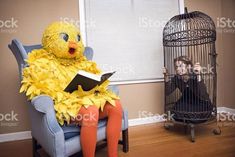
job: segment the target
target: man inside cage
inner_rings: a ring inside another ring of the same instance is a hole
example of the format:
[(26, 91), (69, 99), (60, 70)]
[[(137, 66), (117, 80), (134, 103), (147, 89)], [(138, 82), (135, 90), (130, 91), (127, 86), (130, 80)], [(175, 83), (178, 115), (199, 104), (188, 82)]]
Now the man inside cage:
[(180, 94), (175, 91), (174, 99), (175, 101), (173, 106), (171, 109), (171, 113), (175, 115), (173, 115), (174, 120), (179, 121), (183, 121), (198, 122), (201, 120), (209, 118), (213, 110), (213, 106), (210, 100), (207, 90), (206, 86), (202, 77), (202, 68), (198, 62), (193, 65), (192, 61), (186, 56), (180, 56), (176, 58), (175, 57), (174, 62), (175, 74), (169, 74), (167, 69), (164, 66), (163, 73), (165, 77), (165, 84), (166, 96), (171, 96), (178, 87)]

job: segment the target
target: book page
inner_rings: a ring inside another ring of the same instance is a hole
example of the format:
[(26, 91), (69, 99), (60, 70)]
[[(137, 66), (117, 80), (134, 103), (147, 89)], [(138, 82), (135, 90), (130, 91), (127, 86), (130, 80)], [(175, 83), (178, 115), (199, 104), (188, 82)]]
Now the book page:
[(88, 78), (90, 78), (97, 81), (101, 81), (101, 75), (98, 75), (91, 73), (81, 70), (79, 70), (78, 74), (79, 74)]

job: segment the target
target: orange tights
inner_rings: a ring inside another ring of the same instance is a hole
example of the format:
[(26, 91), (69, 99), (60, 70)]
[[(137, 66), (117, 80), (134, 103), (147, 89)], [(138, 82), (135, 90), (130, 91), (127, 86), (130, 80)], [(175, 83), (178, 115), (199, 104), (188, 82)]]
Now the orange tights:
[(78, 121), (81, 125), (81, 145), (84, 157), (93, 157), (95, 156), (95, 152), (97, 135), (97, 129), (98, 119), (108, 118), (107, 126), (106, 130), (107, 134), (107, 136), (108, 157), (117, 157), (118, 155), (118, 142), (120, 134), (122, 118), (122, 108), (119, 100), (116, 101), (116, 106), (112, 106), (111, 104), (107, 103), (104, 108), (103, 112), (99, 110), (96, 106), (93, 105), (88, 107), (89, 108), (82, 107), (79, 112), (78, 117), (79, 115), (79, 119)]

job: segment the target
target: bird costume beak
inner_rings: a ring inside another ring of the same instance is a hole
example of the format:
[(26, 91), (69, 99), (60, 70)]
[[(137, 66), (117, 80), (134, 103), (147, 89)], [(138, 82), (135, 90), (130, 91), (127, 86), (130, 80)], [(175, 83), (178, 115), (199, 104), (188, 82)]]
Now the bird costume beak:
[(68, 47), (69, 45), (69, 51), (68, 52), (72, 55), (75, 53), (78, 46), (76, 42), (69, 41)]

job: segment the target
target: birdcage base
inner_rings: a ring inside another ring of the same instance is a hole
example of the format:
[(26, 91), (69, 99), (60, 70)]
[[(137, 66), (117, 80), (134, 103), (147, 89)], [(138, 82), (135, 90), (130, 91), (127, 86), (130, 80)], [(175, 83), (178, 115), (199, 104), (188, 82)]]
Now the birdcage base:
[(219, 126), (217, 124), (217, 128), (215, 129), (213, 129), (213, 133), (216, 135), (221, 135), (221, 131), (222, 132)]
[(172, 125), (174, 124), (172, 123), (168, 123), (166, 120), (164, 123), (164, 128), (167, 130), (169, 130)]
[(166, 130), (170, 130), (170, 128), (174, 126), (176, 124), (178, 124), (184, 126), (184, 131), (187, 136), (188, 132), (189, 130), (190, 132), (190, 140), (191, 142), (195, 142), (196, 141), (195, 134), (195, 127), (199, 125), (204, 125), (211, 124), (211, 123), (215, 124), (217, 128), (214, 128), (212, 132), (216, 135), (220, 135), (222, 131), (221, 130), (219, 126), (217, 125), (216, 118), (214, 118), (207, 121), (208, 122), (198, 123), (190, 123), (179, 121), (172, 120), (170, 121), (165, 121), (164, 123), (164, 127)]
[(165, 123), (164, 128), (167, 130), (171, 129), (170, 128), (170, 126), (166, 124)]
[(191, 142), (195, 142), (195, 133), (194, 124), (190, 124), (191, 133), (190, 131), (191, 135)]

